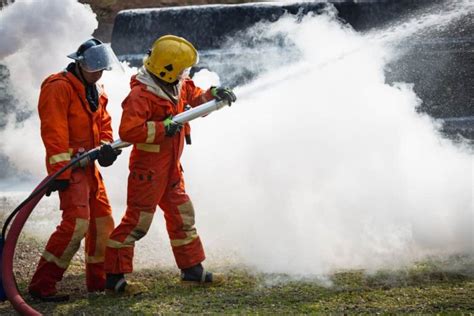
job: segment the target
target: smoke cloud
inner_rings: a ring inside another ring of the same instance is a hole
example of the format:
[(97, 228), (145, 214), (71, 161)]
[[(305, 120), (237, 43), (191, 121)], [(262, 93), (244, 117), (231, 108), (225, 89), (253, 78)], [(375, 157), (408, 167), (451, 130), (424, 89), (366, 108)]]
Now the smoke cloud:
[(0, 132), (0, 149), (3, 154), (7, 155), (19, 170), (27, 169), (37, 175), (44, 174), (44, 160), (41, 143), (36, 108), (41, 83), (49, 74), (60, 71), (65, 68), (69, 60), (66, 55), (76, 50), (83, 41), (90, 38), (98, 23), (90, 7), (72, 0), (23, 1), (19, 0), (5, 7), (0, 11), (0, 37), (2, 41), (0, 48), (0, 63), (8, 67), (15, 97), (19, 101), (18, 106), (26, 106), (22, 111), (34, 113), (32, 119), (22, 122), (19, 127), (12, 115), (8, 128)]
[[(415, 111), (422, 101), (414, 93), (410, 83), (386, 84), (383, 67), (397, 55), (389, 45), (413, 33), (412, 23), (419, 30), (436, 22), (435, 15), (428, 15), (384, 33), (359, 34), (340, 24), (329, 15), (305, 18), (300, 24), (290, 18), (268, 26), (267, 33), (285, 33), (294, 43), (301, 55), (299, 64), (282, 67), (263, 75), (255, 84), (236, 90), (242, 100), (230, 109), (194, 123), (194, 131), (211, 137), (196, 136), (193, 148), (187, 151), (185, 165), (189, 187), (198, 209), (207, 213), (200, 215), (198, 223), (205, 240), (221, 247), (222, 252), (232, 250), (243, 258), (244, 262), (262, 271), (295, 274), (322, 274), (339, 269), (361, 268), (372, 269), (397, 266), (433, 255), (445, 255), (455, 253), (474, 253), (473, 226), (474, 221), (472, 184), (473, 166), (472, 156), (465, 148), (457, 147), (442, 138), (437, 129), (438, 122)], [(446, 12), (452, 19), (461, 14), (462, 8)], [(212, 162), (208, 168), (203, 167), (202, 161)]]
[[(244, 264), (263, 272), (285, 273), (293, 276), (326, 274), (339, 269), (376, 269), (403, 265), (433, 255), (474, 254), (473, 167), (472, 153), (463, 145), (455, 145), (440, 136), (437, 122), (415, 110), (423, 101), (416, 96), (410, 83), (387, 84), (383, 68), (398, 55), (391, 44), (409, 35), (410, 25), (364, 34), (358, 33), (337, 21), (329, 11), (326, 15), (304, 17), (300, 22), (288, 16), (273, 24), (261, 24), (241, 36), (281, 37), (293, 47), (285, 56), (279, 48), (276, 55), (262, 53), (254, 62), (261, 62), (263, 73), (252, 83), (235, 89), (239, 101), (232, 106), (193, 122), (193, 145), (186, 147), (182, 161), (188, 190), (196, 208), (198, 229), (208, 256), (206, 264), (220, 266)], [(48, 38), (52, 32), (34, 24), (42, 22), (26, 17), (39, 15), (34, 3), (16, 2), (0, 13), (2, 22), (8, 10), (30, 28), (37, 30), (33, 39), (35, 50), (29, 48), (28, 39), (18, 40), (19, 36), (9, 37), (16, 49), (0, 49), (8, 68), (29, 71), (31, 78), (26, 81), (23, 94), (28, 95), (34, 108), (41, 78), (64, 67), (67, 63), (66, 55), (91, 34), (97, 23), (90, 9), (73, 1), (49, 1), (51, 8), (43, 14), (68, 7), (76, 18), (70, 19), (62, 15), (49, 15), (48, 23), (57, 23), (55, 37), (63, 43), (54, 50)], [(36, 174), (43, 173), (43, 156), (37, 119), (35, 115), (21, 129), (10, 129), (0, 134), (1, 148), (23, 168)], [(147, 236), (136, 245), (136, 261), (140, 266), (173, 265), (161, 212), (157, 210), (152, 228)], [(124, 212), (128, 159), (126, 149), (117, 163), (103, 172), (117, 221)], [(103, 79), (110, 99), (109, 106), (116, 129), (120, 116), (120, 102), (127, 95), (129, 77), (136, 70), (128, 68), (125, 73), (105, 72)], [(44, 214), (60, 214), (49, 204), (35, 211), (27, 229), (31, 234), (33, 222), (46, 218)], [(218, 81), (212, 73), (200, 72), (196, 79), (203, 87)], [(420, 18), (409, 22), (416, 26), (430, 27), (437, 19)], [(5, 135), (14, 135), (24, 146), (41, 148), (33, 152), (17, 149), (18, 143)], [(446, 13), (454, 19), (467, 9), (464, 4)], [(42, 49), (52, 53), (55, 60), (34, 54)], [(22, 82), (19, 70), (11, 79), (20, 87)], [(50, 216), (50, 233), (58, 222)]]

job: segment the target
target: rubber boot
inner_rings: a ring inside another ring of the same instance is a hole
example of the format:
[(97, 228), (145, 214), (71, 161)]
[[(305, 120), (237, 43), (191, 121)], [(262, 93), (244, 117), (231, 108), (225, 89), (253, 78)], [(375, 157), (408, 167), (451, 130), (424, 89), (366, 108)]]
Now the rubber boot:
[(189, 268), (181, 270), (181, 283), (189, 285), (215, 285), (223, 283), (223, 276), (219, 274), (214, 274), (205, 270), (201, 263)]
[(125, 279), (124, 274), (107, 274), (106, 277), (106, 286), (105, 284), (107, 294), (122, 296), (133, 296), (138, 295), (147, 291), (148, 290), (143, 284), (136, 282), (127, 282)]

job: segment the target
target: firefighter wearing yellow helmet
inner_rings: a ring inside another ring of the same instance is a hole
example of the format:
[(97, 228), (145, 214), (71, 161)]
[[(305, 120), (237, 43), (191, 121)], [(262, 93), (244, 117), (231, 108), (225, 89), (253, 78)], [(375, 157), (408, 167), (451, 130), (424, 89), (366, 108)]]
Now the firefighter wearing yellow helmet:
[(172, 83), (179, 79), (179, 77), (186, 70), (198, 63), (198, 53), (192, 44), (183, 38), (171, 35), (168, 35), (161, 37), (154, 43), (149, 56), (145, 58), (144, 63), (145, 69), (160, 79), (168, 83)]
[(178, 267), (181, 271), (181, 281), (188, 283), (209, 284), (216, 283), (219, 278), (203, 268), (202, 263), (205, 257), (201, 240), (194, 225), (194, 207), (186, 192), (180, 160), (185, 141), (190, 144), (189, 125), (182, 125), (173, 121), (172, 117), (184, 111), (187, 105), (194, 107), (214, 99), (226, 101), (230, 104), (236, 100), (234, 93), (228, 88), (212, 87), (206, 91), (196, 87), (186, 71), (198, 62), (198, 53), (191, 43), (183, 38), (171, 35), (166, 35), (156, 40), (138, 73), (131, 78), (131, 91), (122, 104), (123, 110), (119, 132), (120, 138), (124, 141), (134, 144), (130, 159), (127, 197), (127, 208), (120, 225), (113, 231), (108, 240), (105, 259), (106, 287), (110, 292), (132, 294), (143, 291), (143, 287), (125, 281), (124, 274), (133, 272), (134, 243), (146, 235), (151, 224), (157, 205), (163, 210), (172, 249)]

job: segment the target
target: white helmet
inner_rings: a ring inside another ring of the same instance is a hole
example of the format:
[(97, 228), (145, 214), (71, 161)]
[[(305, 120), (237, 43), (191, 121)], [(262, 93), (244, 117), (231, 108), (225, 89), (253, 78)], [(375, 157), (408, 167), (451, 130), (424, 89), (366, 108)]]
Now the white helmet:
[(116, 64), (120, 65), (120, 64), (116, 56), (110, 46), (101, 42), (100, 40), (93, 38), (86, 41), (80, 45), (76, 52), (68, 55), (67, 57), (71, 58), (77, 61), (84, 70), (88, 72), (95, 72), (103, 70), (111, 70), (113, 65)]

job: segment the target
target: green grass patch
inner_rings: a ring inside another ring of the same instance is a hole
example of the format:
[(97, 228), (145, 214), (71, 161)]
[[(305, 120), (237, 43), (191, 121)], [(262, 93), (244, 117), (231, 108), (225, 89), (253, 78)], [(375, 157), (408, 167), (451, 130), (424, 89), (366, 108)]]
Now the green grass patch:
[[(346, 271), (335, 273), (322, 282), (316, 279), (295, 281), (284, 275), (255, 274), (245, 270), (226, 270), (226, 283), (217, 287), (189, 287), (179, 284), (179, 276), (176, 270), (139, 270), (128, 278), (146, 285), (149, 291), (136, 297), (115, 297), (102, 294), (88, 295), (85, 290), (83, 273), (76, 269), (67, 275), (61, 284), (61, 291), (72, 293), (72, 299), (65, 303), (42, 303), (24, 296), (28, 303), (43, 314), (64, 315), (124, 315), (187, 314), (275, 314), (320, 313), (396, 314), (403, 313), (436, 313), (441, 314), (464, 313), (474, 313), (474, 277), (472, 260), (460, 257), (454, 259), (456, 270), (450, 269), (453, 264), (448, 265), (440, 261), (423, 262), (406, 269), (378, 272), (369, 274), (362, 271)], [(0, 314), (4, 315), (15, 314), (9, 303), (1, 303)], [(24, 280), (18, 283), (24, 294), (28, 280)]]

